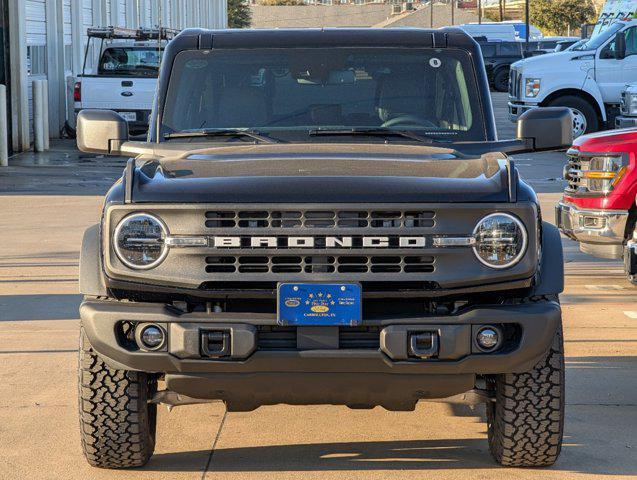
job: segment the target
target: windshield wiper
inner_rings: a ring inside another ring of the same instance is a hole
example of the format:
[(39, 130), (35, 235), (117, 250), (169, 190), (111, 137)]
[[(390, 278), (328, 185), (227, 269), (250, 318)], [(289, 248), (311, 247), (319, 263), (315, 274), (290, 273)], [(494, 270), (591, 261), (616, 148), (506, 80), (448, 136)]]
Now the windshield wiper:
[(279, 141), (254, 130), (244, 129), (203, 129), (199, 130), (187, 130), (178, 132), (170, 133), (164, 135), (164, 139), (187, 138), (220, 137), (248, 137), (263, 143), (280, 143)]
[(372, 127), (374, 128), (358, 128), (336, 129), (317, 129), (309, 130), (308, 133), (311, 136), (379, 136), (383, 137), (392, 136), (399, 136), (411, 139), (419, 142), (428, 144), (439, 143), (447, 143), (427, 136), (419, 134), (409, 130), (400, 130)]

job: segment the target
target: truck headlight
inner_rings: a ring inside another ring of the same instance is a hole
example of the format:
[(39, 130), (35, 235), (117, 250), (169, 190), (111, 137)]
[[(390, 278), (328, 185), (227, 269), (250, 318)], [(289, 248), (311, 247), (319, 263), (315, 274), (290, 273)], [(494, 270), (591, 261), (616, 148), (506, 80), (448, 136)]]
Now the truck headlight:
[(527, 247), (527, 232), (521, 221), (513, 215), (505, 213), (495, 213), (487, 216), (480, 220), (474, 230), (473, 234), (475, 241), (473, 249), (479, 261), (489, 267), (497, 269), (509, 268), (518, 263), (524, 255)]
[(537, 97), (540, 91), (541, 87), (541, 79), (537, 78), (527, 78), (525, 82), (525, 93), (526, 97), (531, 98)]
[(113, 237), (113, 245), (118, 258), (127, 266), (133, 269), (150, 269), (155, 267), (163, 261), (168, 251), (165, 241), (168, 234), (167, 228), (160, 219), (152, 215), (144, 213), (136, 213), (127, 216), (117, 225)]
[(592, 192), (609, 193), (620, 181), (626, 171), (626, 162), (622, 155), (606, 155), (602, 156), (590, 157), (588, 169), (582, 172), (583, 177), (586, 179), (585, 186)]

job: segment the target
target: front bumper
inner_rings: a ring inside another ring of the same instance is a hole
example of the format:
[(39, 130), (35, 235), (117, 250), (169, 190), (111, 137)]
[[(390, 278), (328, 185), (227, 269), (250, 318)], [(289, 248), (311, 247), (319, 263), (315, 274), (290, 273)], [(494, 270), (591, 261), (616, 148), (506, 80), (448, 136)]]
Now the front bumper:
[(560, 201), (555, 207), (556, 223), (561, 232), (571, 239), (580, 242), (581, 251), (605, 258), (620, 258), (622, 254), (628, 217), (628, 211), (618, 210), (607, 210), (579, 209), (573, 205)]
[(631, 117), (619, 116), (615, 118), (615, 128), (617, 129), (628, 128), (632, 128), (637, 127), (637, 117)]
[[(458, 315), (364, 321), (380, 329), (380, 348), (346, 348), (269, 350), (260, 348), (259, 335), (263, 326), (276, 326), (276, 316), (267, 314), (217, 313), (183, 313), (161, 304), (87, 300), (80, 308), (83, 327), (93, 348), (107, 363), (116, 368), (163, 373), (169, 390), (195, 398), (222, 399), (232, 410), (249, 410), (267, 403), (309, 404), (382, 405), (391, 410), (409, 410), (422, 398), (442, 398), (465, 392), (473, 388), (476, 374), (491, 374), (528, 371), (547, 354), (561, 320), (559, 303), (548, 301), (510, 305), (496, 305), (470, 309)], [(117, 333), (122, 322), (152, 322), (165, 329), (168, 339), (162, 351), (145, 351), (123, 344)], [(517, 332), (517, 339), (496, 353), (481, 353), (474, 340), (478, 327), (487, 324)], [(435, 332), (439, 340), (439, 351), (435, 358), (412, 358), (408, 352), (408, 338), (412, 333)], [(201, 353), (201, 331), (229, 332), (228, 354), (221, 358), (206, 358)]]
[(527, 104), (510, 101), (508, 102), (509, 117), (510, 121), (515, 123), (521, 115), (525, 112), (540, 107), (536, 104)]

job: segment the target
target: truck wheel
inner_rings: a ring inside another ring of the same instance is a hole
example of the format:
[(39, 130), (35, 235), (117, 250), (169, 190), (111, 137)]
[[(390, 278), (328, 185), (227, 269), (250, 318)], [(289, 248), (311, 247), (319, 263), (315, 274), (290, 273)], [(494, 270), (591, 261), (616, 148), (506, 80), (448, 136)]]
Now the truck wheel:
[(500, 69), (495, 75), (493, 81), (494, 85), (494, 89), (499, 92), (507, 92), (509, 85), (509, 69)]
[(84, 454), (90, 465), (102, 468), (126, 468), (142, 466), (147, 463), (154, 452), (156, 424), (156, 405), (148, 403), (148, 399), (156, 389), (156, 380), (152, 380), (144, 373), (113, 369), (106, 365), (93, 351), (83, 330), (81, 328), (79, 354), (79, 403), (80, 433)]
[(565, 396), (564, 365), (562, 330), (560, 325), (548, 355), (531, 370), (520, 374), (502, 374), (495, 377), (496, 402), (487, 405), (488, 438), (490, 451), (497, 462), (505, 466), (528, 467), (551, 466), (559, 456), (563, 437)]
[[(633, 285), (637, 287), (637, 275), (631, 273), (631, 271), (634, 271), (634, 267), (631, 266), (632, 261), (631, 249), (630, 244), (624, 248), (623, 260), (624, 262), (624, 268), (626, 275), (627, 280)], [(634, 233), (632, 238), (636, 238)]]
[(598, 131), (600, 125), (596, 110), (588, 101), (580, 97), (574, 96), (562, 96), (550, 102), (548, 106), (557, 107), (567, 107), (571, 109), (574, 115), (573, 122), (573, 137), (576, 138), (584, 134)]

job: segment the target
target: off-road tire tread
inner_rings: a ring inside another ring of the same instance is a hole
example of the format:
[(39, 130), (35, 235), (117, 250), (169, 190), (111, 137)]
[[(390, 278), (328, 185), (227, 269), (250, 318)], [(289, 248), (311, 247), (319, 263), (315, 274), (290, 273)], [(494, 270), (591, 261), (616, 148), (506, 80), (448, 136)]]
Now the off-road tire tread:
[(563, 341), (561, 325), (557, 332), (552, 346), (545, 359), (539, 362), (531, 371), (519, 374), (502, 374), (495, 377), (496, 401), (487, 407), (489, 449), (496, 460), (504, 466), (521, 467), (540, 467), (553, 465), (560, 453), (563, 435), (565, 394)]
[(156, 388), (156, 381), (150, 379), (146, 373), (114, 369), (106, 365), (92, 349), (83, 329), (81, 329), (79, 355), (79, 409), (81, 441), (85, 457), (91, 466), (103, 468), (125, 468), (140, 467), (147, 463), (153, 453), (155, 444), (156, 405), (147, 403), (149, 394)]

